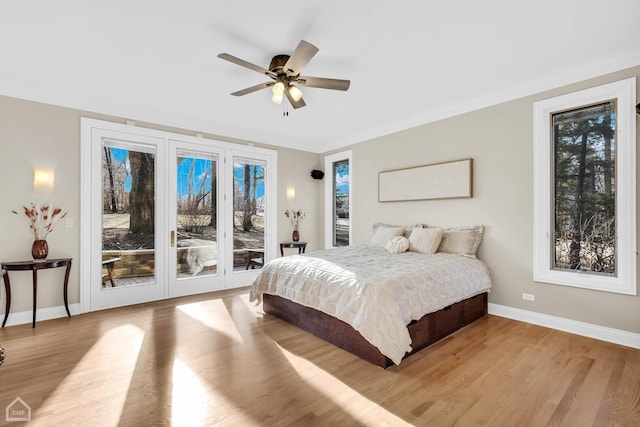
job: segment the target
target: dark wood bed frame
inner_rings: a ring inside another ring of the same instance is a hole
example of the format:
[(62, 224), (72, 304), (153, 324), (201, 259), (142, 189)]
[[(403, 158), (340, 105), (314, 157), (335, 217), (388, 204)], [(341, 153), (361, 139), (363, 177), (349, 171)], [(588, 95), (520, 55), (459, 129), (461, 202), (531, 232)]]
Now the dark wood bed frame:
[[(278, 317), (302, 329), (359, 357), (385, 369), (394, 363), (385, 356), (374, 346), (366, 340), (354, 329), (349, 324), (322, 312), (274, 295), (263, 294), (263, 308), (265, 312)], [(412, 341), (411, 346), (414, 351), (405, 354), (405, 358), (486, 315), (488, 304), (488, 293), (483, 293), (454, 304), (436, 312), (425, 315), (420, 320), (411, 322), (408, 327)]]

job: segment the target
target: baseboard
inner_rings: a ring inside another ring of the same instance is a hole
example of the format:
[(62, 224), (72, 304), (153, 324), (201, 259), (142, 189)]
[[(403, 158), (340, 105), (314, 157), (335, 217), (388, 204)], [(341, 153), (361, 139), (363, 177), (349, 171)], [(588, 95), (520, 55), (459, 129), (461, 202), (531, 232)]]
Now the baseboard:
[[(68, 316), (67, 315), (64, 305), (59, 306), (37, 309), (36, 316), (36, 322), (64, 317)], [(10, 312), (5, 327), (30, 323), (32, 322), (33, 314), (32, 310), (17, 312)], [(69, 310), (71, 315), (80, 314), (80, 303), (75, 304), (69, 304)], [(2, 313), (1, 318), (4, 319), (4, 313)]]
[[(507, 318), (579, 335), (633, 348), (640, 349), (640, 334), (591, 324), (573, 320), (505, 306), (492, 303), (488, 303), (488, 314)], [(67, 316), (64, 306), (57, 306), (37, 310), (37, 321), (43, 321)], [(19, 312), (10, 312), (9, 317), (5, 326), (10, 326), (32, 323), (32, 310)], [(80, 304), (70, 304), (69, 309), (72, 315), (80, 314)]]
[(488, 310), (489, 314), (533, 324), (604, 341), (622, 345), (640, 350), (640, 334), (591, 324), (564, 318), (538, 313), (496, 304), (488, 303)]

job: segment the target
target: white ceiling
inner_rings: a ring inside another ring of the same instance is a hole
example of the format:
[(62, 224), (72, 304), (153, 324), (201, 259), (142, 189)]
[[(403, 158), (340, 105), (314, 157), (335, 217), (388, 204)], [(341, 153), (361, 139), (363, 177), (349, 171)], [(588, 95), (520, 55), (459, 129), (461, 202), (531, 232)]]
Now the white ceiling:
[[(549, 0), (523, 1), (506, 0), (410, 1), (368, 0), (332, 0), (291, 2), (184, 0), (1, 0), (0, 5), (0, 94), (256, 142), (321, 152), (631, 66), (640, 65), (640, 0)], [(283, 107), (271, 102), (269, 89), (234, 98), (230, 93), (268, 80), (265, 76), (215, 57), (223, 51), (266, 68), (274, 54), (290, 54), (302, 38), (321, 49), (301, 74), (352, 80), (349, 92), (303, 88), (307, 106), (283, 116)]]

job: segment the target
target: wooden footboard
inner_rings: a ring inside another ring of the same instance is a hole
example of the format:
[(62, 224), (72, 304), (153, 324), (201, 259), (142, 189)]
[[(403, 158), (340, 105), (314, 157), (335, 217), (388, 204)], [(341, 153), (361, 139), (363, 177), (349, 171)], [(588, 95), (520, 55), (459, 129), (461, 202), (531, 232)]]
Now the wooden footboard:
[[(277, 296), (263, 294), (263, 308), (265, 312), (278, 317), (361, 358), (384, 368), (390, 367), (394, 363), (385, 356), (374, 346), (362, 337), (362, 335), (345, 322), (319, 311)], [(482, 317), (487, 314), (488, 296), (486, 292), (447, 307), (439, 311), (425, 315), (419, 321), (414, 321), (408, 325), (409, 332), (412, 339), (413, 352), (405, 354), (405, 358)]]

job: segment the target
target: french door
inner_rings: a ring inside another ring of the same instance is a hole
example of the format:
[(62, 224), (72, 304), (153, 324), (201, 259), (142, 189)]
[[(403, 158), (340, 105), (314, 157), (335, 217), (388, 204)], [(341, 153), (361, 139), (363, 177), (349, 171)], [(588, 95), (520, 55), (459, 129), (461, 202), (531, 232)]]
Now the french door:
[(84, 312), (172, 297), (250, 285), (265, 261), (275, 256), (275, 152), (205, 139), (87, 119), (83, 119), (82, 242), (81, 275), (81, 305)]
[(169, 296), (179, 296), (223, 289), (225, 285), (223, 277), (225, 262), (224, 243), (224, 233), (218, 225), (224, 224), (224, 207), (223, 192), (218, 190), (224, 187), (225, 174), (219, 160), (224, 158), (224, 150), (181, 141), (169, 140), (169, 196), (167, 200), (169, 228), (169, 260), (168, 264)]

